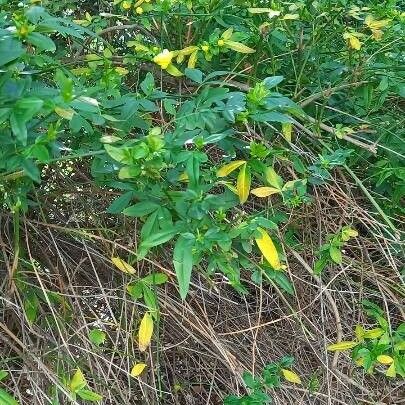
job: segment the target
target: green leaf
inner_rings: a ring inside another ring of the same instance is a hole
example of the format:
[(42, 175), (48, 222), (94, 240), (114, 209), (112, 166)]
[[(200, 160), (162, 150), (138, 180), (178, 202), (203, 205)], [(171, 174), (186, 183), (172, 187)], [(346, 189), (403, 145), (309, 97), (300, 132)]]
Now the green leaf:
[(276, 86), (285, 79), (284, 78), (283, 76), (271, 76), (273, 77), (268, 77), (263, 80), (263, 82), (268, 90)]
[(24, 302), (24, 308), (25, 314), (29, 323), (32, 324), (34, 323), (37, 317), (39, 306), (39, 301), (37, 295), (31, 290), (30, 290), (25, 297)]
[(27, 42), (32, 44), (33, 45), (39, 50), (52, 51), (52, 52), (56, 50), (56, 48), (55, 44), (51, 38), (40, 33), (36, 32), (31, 32), (27, 37)]
[(95, 392), (86, 389), (82, 389), (78, 391), (77, 390), (77, 395), (84, 400), (86, 400), (92, 402), (97, 402), (101, 400), (102, 400), (103, 396)]
[(146, 305), (151, 313), (152, 316), (155, 316), (156, 313), (158, 308), (157, 299), (155, 292), (147, 285), (143, 283), (143, 297)]
[(342, 263), (342, 255), (341, 250), (337, 247), (333, 245), (332, 244), (329, 248), (329, 253), (331, 258), (335, 263), (340, 264)]
[(201, 84), (203, 81), (203, 74), (200, 70), (196, 69), (186, 68), (184, 72), (186, 77), (199, 84)]
[(168, 280), (168, 278), (166, 274), (162, 273), (153, 273), (143, 278), (142, 280), (145, 284), (152, 285), (158, 285), (166, 283)]
[(187, 238), (183, 236), (180, 236), (177, 241), (174, 248), (173, 258), (173, 262), (175, 269), (177, 278), (179, 285), (180, 295), (182, 299), (185, 299), (189, 290), (190, 283), (193, 264), (193, 253), (192, 251), (195, 241), (194, 237), (190, 238)]
[(0, 56), (1, 54), (0, 62), (0, 66), (3, 66), (16, 59), (25, 53), (25, 49), (22, 46), (21, 42), (15, 39), (10, 37), (1, 38), (0, 43)]
[(1, 381), (7, 377), (9, 373), (4, 370), (0, 370), (0, 381)]
[(42, 182), (41, 181), (40, 175), (40, 171), (34, 162), (30, 159), (25, 159), (22, 164), (23, 170), (24, 168), (24, 173), (34, 181), (38, 183)]
[(145, 77), (145, 78), (140, 84), (140, 86), (142, 90), (146, 96), (150, 96), (153, 92), (155, 89), (154, 77), (153, 77), (152, 73), (148, 72)]
[(145, 240), (141, 243), (141, 247), (148, 248), (154, 247), (169, 241), (170, 240), (178, 233), (178, 229), (168, 229), (170, 230), (165, 230), (152, 235)]
[(130, 191), (126, 193), (125, 193), (119, 197), (114, 200), (107, 209), (106, 212), (112, 214), (117, 214), (122, 212), (128, 205), (132, 199), (133, 197), (133, 193), (134, 192)]
[(108, 155), (113, 159), (119, 162), (123, 161), (127, 156), (126, 152), (127, 150), (123, 148), (118, 148), (108, 144), (105, 144), (104, 147)]
[(142, 201), (138, 203), (130, 206), (124, 209), (122, 212), (124, 215), (134, 217), (141, 217), (147, 215), (160, 208), (160, 205), (149, 201)]
[(14, 398), (7, 392), (4, 389), (0, 388), (0, 404), (3, 405), (19, 405), (19, 402)]
[(97, 346), (99, 346), (105, 342), (106, 338), (106, 333), (103, 331), (99, 329), (94, 329), (89, 332), (89, 338), (92, 343)]
[(127, 291), (131, 296), (133, 298), (136, 300), (140, 299), (142, 297), (143, 293), (143, 282), (141, 281), (137, 282), (136, 283), (127, 285)]
[(270, 167), (269, 167), (265, 169), (265, 178), (269, 185), (279, 190), (281, 190), (283, 186), (283, 179), (275, 172), (274, 168)]
[(290, 117), (288, 115), (273, 111), (271, 112), (257, 113), (250, 116), (254, 121), (259, 122), (270, 122), (287, 123), (291, 123), (292, 121)]

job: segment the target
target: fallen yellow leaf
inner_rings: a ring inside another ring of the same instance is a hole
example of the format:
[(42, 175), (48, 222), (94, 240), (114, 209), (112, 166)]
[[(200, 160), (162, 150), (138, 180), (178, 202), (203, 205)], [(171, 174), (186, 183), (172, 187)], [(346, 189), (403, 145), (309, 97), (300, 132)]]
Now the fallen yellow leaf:
[(126, 262), (122, 259), (118, 257), (112, 257), (111, 260), (114, 265), (121, 271), (128, 274), (134, 274), (137, 272), (136, 271), (133, 266)]
[(138, 346), (140, 351), (143, 352), (147, 349), (150, 344), (153, 332), (154, 327), (153, 320), (151, 316), (147, 311), (141, 321), (139, 330), (138, 335)]
[(146, 364), (144, 363), (138, 363), (133, 366), (133, 367), (130, 374), (133, 377), (138, 377), (144, 370), (146, 366)]
[(294, 372), (290, 370), (286, 369), (282, 369), (282, 372), (285, 379), (290, 382), (297, 384), (301, 384), (301, 380), (299, 376)]
[(359, 343), (355, 341), (341, 341), (341, 342), (327, 346), (327, 350), (330, 351), (343, 351), (351, 349), (358, 345)]

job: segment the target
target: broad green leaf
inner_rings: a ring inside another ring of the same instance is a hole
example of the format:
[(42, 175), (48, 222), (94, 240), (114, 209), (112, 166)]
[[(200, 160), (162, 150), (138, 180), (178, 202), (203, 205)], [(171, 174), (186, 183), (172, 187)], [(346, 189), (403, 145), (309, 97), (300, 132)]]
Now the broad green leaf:
[(284, 378), (289, 382), (291, 382), (297, 384), (301, 384), (301, 380), (299, 376), (294, 372), (290, 370), (286, 369), (283, 369), (281, 370)]
[(126, 286), (127, 291), (131, 296), (133, 298), (136, 300), (141, 298), (143, 294), (143, 287), (144, 285), (142, 281), (140, 281), (133, 284), (130, 284)]
[(269, 13), (274, 10), (270, 9), (272, 8), (259, 8), (253, 7), (255, 8), (248, 8), (248, 11), (253, 14), (256, 14)]
[(3, 405), (19, 405), (19, 402), (12, 397), (8, 392), (1, 388), (0, 389), (0, 404)]
[(148, 312), (146, 312), (143, 317), (140, 324), (138, 335), (138, 347), (141, 352), (144, 352), (149, 347), (151, 340), (153, 332), (154, 327), (153, 320), (151, 316)]
[(341, 341), (341, 342), (327, 346), (327, 350), (330, 351), (342, 351), (349, 350), (355, 347), (360, 343), (356, 341)]
[(4, 370), (0, 370), (0, 381), (1, 381), (7, 377), (9, 373), (8, 372)]
[(146, 364), (144, 363), (138, 363), (134, 365), (130, 373), (131, 376), (135, 378), (142, 374), (142, 373), (146, 367)]
[(186, 68), (184, 73), (185, 73), (186, 76), (193, 81), (199, 84), (201, 84), (203, 80), (203, 74), (200, 70), (193, 68)]
[(76, 393), (87, 385), (87, 382), (81, 370), (77, 369), (71, 380), (69, 385), (72, 392)]
[(162, 231), (150, 236), (141, 243), (141, 247), (148, 248), (154, 247), (169, 241), (170, 240), (178, 233), (178, 229), (172, 228), (174, 229), (170, 229)]
[(255, 239), (257, 245), (260, 251), (265, 258), (274, 270), (278, 270), (282, 269), (277, 250), (272, 240), (268, 234), (265, 230), (261, 228), (257, 228), (261, 235), (261, 237)]
[(121, 271), (128, 274), (134, 274), (137, 272), (136, 271), (133, 266), (132, 266), (128, 263), (119, 257), (112, 257), (111, 260), (114, 265)]
[(122, 148), (115, 147), (111, 145), (107, 144), (105, 144), (104, 147), (108, 155), (113, 159), (119, 162), (123, 161), (127, 156), (126, 153), (126, 149)]
[(152, 317), (156, 319), (156, 315), (158, 310), (158, 305), (156, 293), (146, 284), (142, 283), (143, 298), (147, 307), (150, 312), (152, 316)]
[(290, 123), (282, 123), (282, 133), (284, 138), (290, 143), (291, 143), (292, 139), (292, 124)]
[(225, 46), (237, 52), (247, 54), (253, 53), (256, 51), (255, 50), (239, 42), (232, 41), (228, 40), (225, 40)]
[(246, 164), (241, 167), (237, 179), (237, 190), (240, 203), (243, 204), (247, 201), (249, 195), (250, 189), (251, 179), (251, 175), (249, 169), (248, 169)]
[(187, 238), (180, 236), (177, 241), (174, 248), (173, 257), (173, 263), (179, 285), (179, 289), (181, 298), (185, 299), (189, 290), (193, 264), (193, 255), (192, 250), (195, 242), (194, 238)]
[(25, 49), (22, 47), (21, 42), (13, 38), (9, 37), (5, 37), (0, 40), (0, 56), (1, 54), (0, 62), (0, 66), (3, 66), (13, 61), (25, 53)]
[(150, 201), (142, 201), (138, 203), (128, 207), (123, 210), (122, 213), (127, 216), (136, 217), (142, 217), (147, 215), (158, 209), (160, 205)]
[(32, 44), (33, 45), (39, 50), (52, 51), (52, 52), (56, 50), (56, 48), (55, 44), (51, 38), (42, 34), (38, 32), (31, 32), (27, 37), (27, 42)]
[(340, 264), (342, 263), (342, 255), (341, 251), (338, 247), (331, 245), (329, 248), (329, 253), (331, 258), (335, 263)]
[(280, 193), (280, 190), (276, 188), (272, 187), (260, 187), (258, 188), (252, 189), (251, 192), (254, 195), (261, 198), (267, 197), (274, 194)]
[(221, 167), (217, 172), (217, 177), (225, 177), (227, 176), (235, 170), (242, 165), (246, 163), (246, 161), (242, 160), (238, 160), (229, 163)]
[(92, 402), (97, 402), (102, 400), (103, 398), (103, 396), (95, 392), (86, 389), (82, 389), (78, 391), (77, 390), (77, 394), (81, 399)]
[(89, 338), (92, 343), (97, 346), (99, 346), (105, 342), (106, 338), (106, 333), (103, 331), (99, 329), (94, 329), (89, 332)]
[(158, 285), (166, 283), (168, 280), (168, 278), (166, 274), (162, 273), (153, 273), (143, 278), (142, 281), (147, 284), (152, 285)]
[(106, 212), (112, 214), (116, 214), (120, 213), (128, 206), (131, 201), (133, 197), (133, 193), (134, 192), (130, 191), (126, 193), (125, 193), (119, 197), (114, 200), (107, 209)]

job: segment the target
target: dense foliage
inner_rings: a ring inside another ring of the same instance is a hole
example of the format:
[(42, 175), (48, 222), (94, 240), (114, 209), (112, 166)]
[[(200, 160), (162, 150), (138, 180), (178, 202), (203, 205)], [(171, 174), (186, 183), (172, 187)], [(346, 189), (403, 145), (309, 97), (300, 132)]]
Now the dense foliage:
[[(61, 295), (44, 293), (26, 273), (33, 265), (22, 246), (22, 219), (36, 213), (46, 222), (41, 206), (55, 188), (52, 176), (59, 172), (74, 179), (78, 164), (84, 169), (95, 193), (109, 196), (109, 204), (99, 209), (113, 221), (136, 221), (135, 242), (124, 251), (118, 244), (109, 256), (114, 267), (130, 277), (124, 289), (134, 301), (144, 303), (146, 310), (139, 328), (139, 351), (144, 352), (151, 343), (154, 326), (160, 319), (158, 292), (171, 275), (161, 271), (137, 277), (137, 263), (151, 258), (170, 257), (164, 266), (172, 266), (180, 299), (187, 300), (194, 274), (198, 273), (210, 285), (219, 275), (242, 296), (250, 294), (245, 278), (260, 286), (264, 283), (291, 297), (296, 293), (288, 269), (288, 252), (303, 250), (296, 221), (338, 175), (360, 195), (371, 216), (380, 222), (384, 238), (390, 241), (390, 255), (400, 258), (400, 225), (405, 174), (403, 165), (404, 31), (404, 15), (396, 1), (277, 2), (141, 0), (107, 1), (0, 1), (0, 200), (5, 216), (13, 218), (13, 252), (7, 278), (10, 292), (19, 291), (29, 324), (41, 323), (41, 306), (64, 307)], [(373, 313), (381, 327), (371, 336), (361, 325), (356, 331), (357, 341), (336, 342), (329, 350), (352, 349), (353, 359), (369, 373), (382, 364), (388, 377), (405, 377), (404, 324), (391, 326), (377, 306)], [(346, 244), (360, 235), (373, 233), (358, 223), (342, 219), (334, 235), (323, 235), (313, 263), (314, 276), (322, 278), (325, 269), (343, 265)], [(289, 369), (291, 358), (264, 367), (262, 383), (250, 374), (246, 397), (229, 396), (227, 403), (266, 403), (271, 399), (265, 390), (278, 386), (280, 377), (299, 385), (302, 380)], [(103, 396), (87, 388), (86, 378), (78, 366), (74, 375), (68, 369), (54, 371), (63, 388), (53, 392), (55, 404), (59, 394), (91, 401), (101, 401)], [(103, 330), (93, 329), (90, 339), (98, 348), (107, 339)], [(147, 364), (138, 362), (131, 371), (137, 379)], [(7, 390), (0, 389), (6, 403), (15, 404)]]

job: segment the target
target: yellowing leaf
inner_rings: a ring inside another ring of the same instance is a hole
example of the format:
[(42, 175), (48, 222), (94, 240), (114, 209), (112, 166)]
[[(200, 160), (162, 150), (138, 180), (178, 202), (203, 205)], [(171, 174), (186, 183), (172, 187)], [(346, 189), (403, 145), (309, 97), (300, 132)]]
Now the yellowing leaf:
[(261, 237), (255, 239), (257, 245), (259, 249), (265, 258), (274, 270), (280, 270), (282, 266), (279, 259), (278, 253), (274, 244), (272, 240), (268, 234), (265, 230), (261, 228), (256, 229), (261, 233)]
[(396, 370), (395, 363), (391, 363), (390, 367), (387, 370), (385, 374), (386, 376), (394, 378), (396, 377)]
[(381, 328), (375, 328), (364, 332), (364, 338), (370, 339), (374, 339), (378, 338), (384, 334), (384, 330)]
[(217, 176), (220, 177), (225, 177), (231, 173), (235, 170), (242, 165), (246, 163), (246, 161), (242, 160), (238, 160), (229, 163), (221, 167), (217, 172)]
[(377, 361), (382, 364), (387, 365), (391, 364), (394, 361), (392, 357), (387, 355), (380, 355), (378, 356), (377, 357)]
[(355, 360), (356, 365), (360, 366), (360, 367), (364, 365), (364, 359), (365, 358), (361, 357)]
[(271, 8), (248, 8), (248, 11), (253, 14), (269, 13), (273, 11)]
[(239, 42), (232, 41), (228, 40), (226, 40), (225, 43), (226, 46), (231, 49), (237, 52), (247, 54), (253, 53), (256, 51), (255, 50)]
[(291, 143), (292, 137), (292, 124), (290, 123), (282, 123), (282, 133), (284, 137), (287, 141)]
[(280, 190), (282, 189), (283, 185), (283, 180), (275, 171), (272, 167), (269, 167), (265, 169), (265, 176), (266, 180), (270, 186), (274, 187)]
[(57, 106), (54, 110), (56, 114), (65, 119), (70, 120), (73, 118), (75, 112), (73, 109), (69, 108), (62, 108)]
[(184, 173), (180, 174), (178, 180), (181, 181), (188, 181), (189, 179), (189, 177), (187, 173), (186, 172), (182, 172)]
[(378, 30), (386, 26), (390, 23), (390, 20), (389, 19), (381, 20), (375, 20), (373, 16), (372, 15), (368, 15), (365, 19), (365, 23), (370, 29), (374, 30)]
[(280, 193), (280, 190), (276, 188), (272, 187), (257, 187), (259, 188), (252, 189), (251, 192), (254, 195), (261, 198), (267, 197), (273, 194)]
[(372, 30), (372, 35), (373, 39), (375, 39), (377, 41), (381, 40), (383, 34), (382, 30)]
[(294, 372), (290, 370), (286, 369), (282, 369), (283, 377), (288, 381), (292, 383), (299, 384), (301, 384), (301, 380), (299, 376)]
[(153, 332), (154, 324), (153, 325), (153, 320), (151, 316), (148, 312), (146, 312), (140, 324), (140, 326), (138, 334), (138, 346), (140, 351), (143, 352), (147, 349), (150, 344)]
[(282, 19), (285, 20), (295, 20), (299, 19), (299, 14), (285, 14)]
[(341, 341), (341, 342), (327, 346), (327, 350), (330, 351), (343, 351), (351, 349), (358, 345), (359, 343), (355, 341)]
[(233, 28), (232, 27), (228, 28), (226, 31), (225, 30), (221, 36), (222, 39), (225, 40), (229, 40), (231, 37), (233, 33)]
[(360, 50), (362, 45), (362, 43), (358, 38), (359, 33), (353, 33), (347, 32), (343, 34), (344, 40), (345, 38), (348, 42), (349, 47), (356, 50)]
[(144, 370), (146, 366), (146, 364), (144, 363), (138, 363), (133, 366), (133, 367), (130, 374), (133, 377), (138, 377)]
[(364, 339), (364, 335), (365, 331), (363, 327), (360, 325), (356, 325), (355, 330), (356, 339), (360, 342), (362, 342)]
[(83, 388), (87, 385), (87, 382), (81, 370), (79, 369), (77, 369), (70, 382), (69, 387), (70, 385), (70, 390), (75, 393)]
[(118, 257), (112, 257), (111, 260), (114, 265), (121, 271), (128, 274), (134, 274), (137, 272), (136, 271), (133, 266)]
[(247, 201), (249, 194), (250, 190), (251, 178), (249, 170), (246, 165), (243, 165), (238, 175), (237, 182), (237, 188), (239, 199), (241, 204), (243, 204)]
[(198, 49), (197, 48), (190, 56), (188, 62), (188, 68), (195, 68), (197, 60), (198, 53)]
[(167, 72), (171, 75), (175, 77), (178, 77), (183, 76), (183, 73), (172, 64), (169, 64), (166, 69)]

